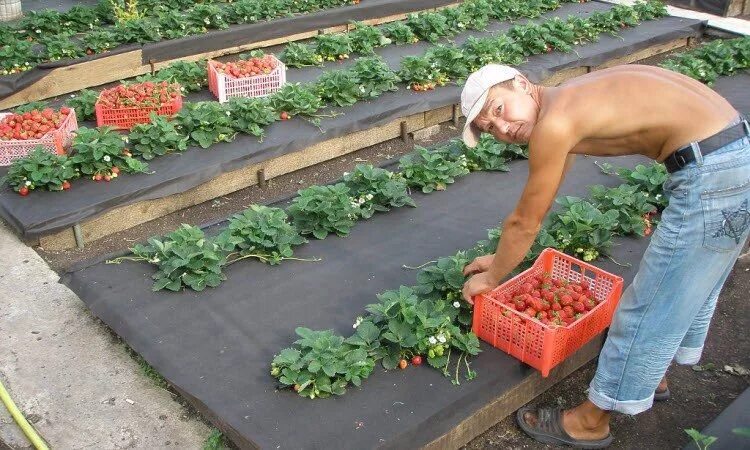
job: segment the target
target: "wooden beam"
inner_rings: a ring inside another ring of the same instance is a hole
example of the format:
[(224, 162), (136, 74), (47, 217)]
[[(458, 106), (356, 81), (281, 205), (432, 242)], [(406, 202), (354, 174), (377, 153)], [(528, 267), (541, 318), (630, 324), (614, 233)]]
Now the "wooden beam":
[[(0, 109), (7, 109), (33, 101), (49, 98), (83, 89), (138, 76), (163, 68), (176, 61), (195, 61), (239, 53), (255, 49), (269, 47), (295, 41), (312, 38), (318, 34), (318, 29), (263, 41), (250, 41), (244, 44), (214, 51), (206, 52), (176, 59), (148, 64), (143, 64), (141, 50), (118, 54), (53, 70), (43, 79), (0, 101)], [(369, 25), (379, 25), (405, 19), (408, 13), (403, 13), (383, 17), (363, 20), (362, 22)], [(322, 30), (324, 34), (347, 31), (347, 23), (326, 28)], [(443, 7), (445, 8), (460, 5), (459, 1)], [(408, 14), (421, 12), (422, 11), (412, 11)]]
[(540, 373), (536, 371), (510, 390), (495, 398), (444, 435), (425, 445), (422, 449), (433, 450), (451, 450), (459, 448), (483, 433), (503, 419), (593, 359), (598, 355), (604, 340), (604, 336), (600, 335), (585, 345), (577, 352), (554, 369), (547, 378), (542, 378)]
[[(289, 154), (227, 173), (185, 192), (158, 199), (144, 201), (114, 209), (80, 224), (82, 236), (85, 242), (90, 242), (158, 218), (179, 210), (258, 184), (258, 171), (263, 169), (266, 180), (329, 160), (404, 135), (409, 139), (409, 133), (453, 119), (452, 105), (439, 108), (393, 121), (383, 126), (361, 131), (323, 142)], [(586, 73), (615, 65), (615, 61), (624, 64), (685, 46), (688, 40), (684, 38), (639, 51), (625, 57), (612, 60), (593, 68), (586, 66), (567, 69), (556, 73), (541, 82), (544, 86), (552, 86)], [(74, 248), (77, 243), (72, 229), (67, 229), (38, 239), (38, 245), (47, 250), (58, 250)]]
[(726, 13), (726, 17), (733, 17), (745, 14), (745, 10), (748, 9), (748, 4), (750, 1), (746, 0), (729, 0), (729, 2)]

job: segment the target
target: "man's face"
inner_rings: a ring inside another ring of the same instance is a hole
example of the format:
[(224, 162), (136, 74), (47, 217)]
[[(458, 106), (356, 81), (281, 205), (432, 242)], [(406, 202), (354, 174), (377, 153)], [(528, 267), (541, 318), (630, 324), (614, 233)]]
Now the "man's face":
[(497, 140), (508, 143), (523, 144), (528, 143), (533, 127), (537, 120), (539, 107), (530, 94), (530, 83), (522, 77), (516, 77), (515, 81), (494, 86), (489, 90), (486, 102), (480, 114), (474, 119), (473, 124), (482, 131), (489, 133)]

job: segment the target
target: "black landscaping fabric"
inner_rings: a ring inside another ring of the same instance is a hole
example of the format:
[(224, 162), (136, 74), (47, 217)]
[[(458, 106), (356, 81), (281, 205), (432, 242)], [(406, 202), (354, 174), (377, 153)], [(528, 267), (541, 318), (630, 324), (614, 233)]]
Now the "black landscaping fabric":
[[(113, 51), (89, 57), (63, 60), (52, 63), (44, 63), (26, 72), (0, 77), (0, 100), (39, 81), (56, 67), (65, 67), (87, 61), (141, 48), (143, 64), (165, 61), (246, 44), (251, 41), (258, 42), (344, 24), (352, 20), (361, 20), (384, 17), (448, 5), (456, 0), (368, 0), (356, 5), (349, 5), (307, 14), (302, 14), (286, 18), (250, 24), (234, 25), (225, 30), (219, 30), (183, 38), (144, 44), (129, 44), (118, 48)], [(70, 4), (53, 2), (52, 9), (68, 10), (78, 2)], [(40, 6), (37, 1), (33, 6)]]
[[(294, 256), (323, 258), (319, 263), (287, 261), (276, 267), (245, 260), (226, 269), (228, 280), (205, 292), (153, 293), (150, 288), (153, 266), (128, 261), (118, 265), (98, 263), (63, 276), (62, 281), (78, 294), (89, 308), (174, 385), (206, 406), (219, 422), (230, 428), (242, 445), (273, 449), (319, 449), (416, 448), (450, 431), (468, 417), (533, 374), (534, 370), (500, 351), (482, 344), (483, 352), (471, 362), (479, 377), (455, 387), (435, 369), (420, 367), (385, 372), (379, 364), (360, 388), (351, 388), (341, 397), (319, 400), (304, 399), (289, 390), (277, 391), (269, 373), (272, 357), (295, 340), (294, 328), (331, 329), (347, 337), (353, 332), (352, 323), (382, 291), (416, 283), (416, 271), (404, 269), (402, 265), (417, 265), (465, 249), (486, 238), (486, 232), (511, 212), (526, 181), (528, 166), (524, 160), (511, 163), (509, 173), (474, 173), (459, 179), (444, 192), (413, 195), (418, 207), (395, 209), (356, 224), (348, 238), (330, 237), (298, 247)], [(602, 173), (591, 158), (579, 157), (558, 194), (588, 196), (588, 185), (599, 183), (614, 186), (621, 181)], [(632, 279), (648, 239), (620, 239), (612, 254), (617, 261), (633, 265), (626, 268), (606, 260), (596, 261), (599, 267), (624, 277), (628, 285)], [(600, 160), (627, 167), (646, 160), (641, 157), (602, 158)], [(208, 229), (215, 234), (220, 224)]]
[[(750, 427), (750, 388), (748, 388), (738, 397), (707, 426), (701, 433), (706, 436), (712, 436), (718, 439), (710, 446), (711, 450), (737, 450), (750, 448), (750, 437), (738, 435), (731, 430), (738, 428), (746, 428)], [(700, 448), (692, 441), (682, 449), (685, 450), (697, 450)]]
[(712, 88), (728, 100), (739, 112), (743, 113), (746, 117), (750, 118), (750, 71), (746, 71), (730, 76), (719, 77), (714, 83)]
[[(23, 237), (31, 239), (60, 230), (120, 206), (183, 192), (227, 172), (302, 149), (319, 142), (388, 123), (396, 119), (459, 102), (461, 86), (450, 85), (428, 93), (417, 93), (401, 88), (396, 92), (386, 93), (373, 102), (360, 102), (350, 107), (332, 109), (344, 114), (322, 122), (323, 133), (307, 121), (297, 118), (287, 122), (277, 122), (266, 128), (266, 136), (262, 143), (250, 136), (240, 134), (234, 142), (213, 145), (209, 150), (192, 149), (186, 153), (156, 158), (149, 163), (152, 174), (126, 175), (109, 184), (78, 182), (73, 184), (73, 189), (64, 193), (33, 192), (29, 197), (20, 197), (7, 186), (0, 187), (0, 216)], [(620, 37), (602, 36), (597, 43), (576, 47), (576, 52), (547, 54), (532, 57), (519, 67), (533, 80), (539, 80), (555, 72), (566, 68), (600, 64), (615, 57), (625, 56), (637, 50), (683, 37), (700, 35), (705, 23), (701, 21), (669, 17), (660, 20), (644, 22), (636, 28), (623, 30)], [(552, 14), (564, 17), (571, 15), (585, 16), (595, 11), (610, 8), (608, 4), (591, 2), (584, 4), (567, 5)], [(384, 58), (394, 65), (405, 55), (422, 54), (425, 48), (418, 46), (391, 46), (382, 51)], [(309, 81), (317, 78), (322, 69), (313, 68), (302, 70), (288, 70), (289, 81)], [(188, 99), (209, 98), (210, 94), (205, 91)], [(472, 32), (456, 38), (460, 43), (469, 35), (483, 34)], [(1, 177), (8, 169), (0, 169)], [(501, 26), (507, 29), (510, 25), (506, 23)]]
[(674, 6), (684, 8), (710, 13), (715, 15), (724, 16), (727, 14), (731, 0), (668, 0), (667, 3)]

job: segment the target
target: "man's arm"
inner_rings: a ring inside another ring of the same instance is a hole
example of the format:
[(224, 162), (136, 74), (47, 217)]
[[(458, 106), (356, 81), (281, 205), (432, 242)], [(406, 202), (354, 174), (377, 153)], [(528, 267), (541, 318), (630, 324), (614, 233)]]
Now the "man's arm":
[(530, 248), (540, 229), (543, 220), (551, 206), (565, 173), (573, 163), (574, 157), (568, 153), (574, 144), (572, 134), (560, 126), (548, 127), (534, 134), (530, 143), (529, 174), (526, 186), (514, 211), (506, 218), (494, 259), (488, 271), (493, 280), (499, 282), (520, 264)]

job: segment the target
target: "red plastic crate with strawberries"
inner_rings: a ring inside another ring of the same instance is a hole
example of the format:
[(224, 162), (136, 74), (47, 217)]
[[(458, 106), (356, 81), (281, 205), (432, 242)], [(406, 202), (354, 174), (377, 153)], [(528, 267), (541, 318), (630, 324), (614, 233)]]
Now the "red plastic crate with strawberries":
[(182, 97), (179, 83), (160, 82), (147, 82), (136, 84), (123, 84), (101, 92), (95, 106), (97, 126), (111, 126), (115, 128), (128, 130), (137, 124), (150, 123), (150, 113), (155, 111), (158, 115), (171, 116), (179, 112), (182, 107)]
[(75, 110), (64, 106), (58, 111), (48, 108), (41, 110), (34, 110), (19, 114), (12, 113), (0, 114), (0, 166), (8, 166), (15, 160), (26, 156), (39, 146), (51, 153), (64, 154), (67, 148), (71, 145), (74, 131), (78, 129)]
[(475, 297), (472, 330), (481, 339), (541, 371), (544, 378), (553, 368), (605, 329), (610, 324), (622, 291), (623, 279), (554, 249), (545, 249), (532, 267), (488, 293)]

